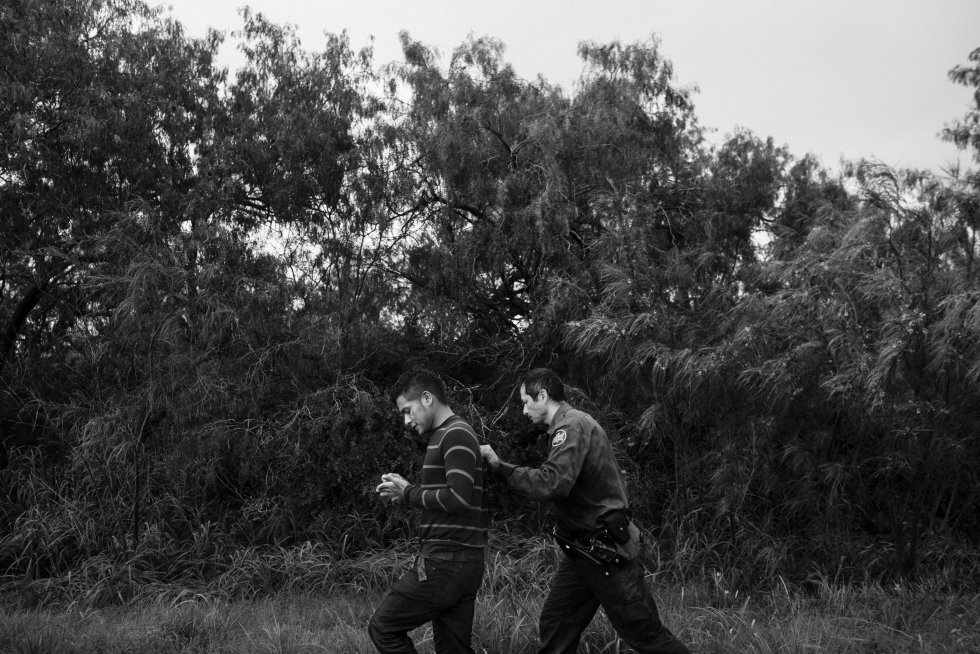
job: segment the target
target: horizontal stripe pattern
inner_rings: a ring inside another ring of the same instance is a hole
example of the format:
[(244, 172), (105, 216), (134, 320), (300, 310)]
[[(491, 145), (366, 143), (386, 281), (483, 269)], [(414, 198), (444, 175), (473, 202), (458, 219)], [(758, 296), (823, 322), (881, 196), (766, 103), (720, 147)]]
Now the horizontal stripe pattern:
[(484, 490), (483, 469), (478, 440), (471, 426), (457, 416), (453, 416), (431, 434), (425, 454), (419, 485), (410, 487), (407, 497), (408, 503), (422, 509), (419, 525), (419, 534), (423, 543), (439, 544), (440, 549), (459, 547), (472, 548), (485, 546), (488, 520), (483, 503)]

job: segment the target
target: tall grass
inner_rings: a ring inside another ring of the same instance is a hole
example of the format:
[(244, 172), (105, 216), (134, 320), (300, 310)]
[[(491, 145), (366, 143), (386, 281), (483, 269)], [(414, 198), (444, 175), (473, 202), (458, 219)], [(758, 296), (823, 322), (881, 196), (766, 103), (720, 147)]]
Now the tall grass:
[[(133, 581), (133, 591), (124, 602), (106, 607), (101, 600), (105, 584), (74, 581), (41, 606), (8, 588), (0, 603), (0, 652), (100, 652), (106, 654), (130, 652), (341, 653), (373, 652), (365, 628), (372, 612), (394, 579), (411, 566), (413, 544), (402, 541), (387, 549), (346, 558), (312, 544), (289, 548), (245, 549), (235, 552), (222, 574), (195, 587)], [(948, 592), (943, 581), (901, 586), (870, 583), (845, 585), (823, 576), (798, 586), (776, 576), (768, 587), (747, 591), (729, 584), (723, 571), (706, 571), (703, 578), (679, 582), (663, 571), (651, 571), (648, 577), (665, 623), (697, 652), (756, 653), (980, 652), (980, 594)], [(473, 641), (478, 651), (490, 653), (535, 652), (538, 615), (559, 555), (545, 537), (527, 537), (506, 531), (495, 531), (488, 553), (487, 571), (478, 601)], [(601, 611), (583, 638), (582, 652), (618, 652), (623, 646)], [(423, 627), (412, 634), (421, 652), (432, 652), (431, 628)]]

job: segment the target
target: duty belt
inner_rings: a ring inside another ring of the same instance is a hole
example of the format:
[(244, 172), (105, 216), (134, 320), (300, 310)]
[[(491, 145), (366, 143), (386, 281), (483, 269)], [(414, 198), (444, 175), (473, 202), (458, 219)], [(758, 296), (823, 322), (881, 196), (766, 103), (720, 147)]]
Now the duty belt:
[[(556, 526), (553, 530), (553, 537), (565, 553), (573, 558), (580, 557), (604, 568), (613, 567), (619, 568), (627, 564), (630, 560), (617, 546), (608, 529), (604, 527), (591, 532), (578, 532), (588, 536), (584, 540), (570, 535)], [(607, 568), (606, 575), (610, 574)]]

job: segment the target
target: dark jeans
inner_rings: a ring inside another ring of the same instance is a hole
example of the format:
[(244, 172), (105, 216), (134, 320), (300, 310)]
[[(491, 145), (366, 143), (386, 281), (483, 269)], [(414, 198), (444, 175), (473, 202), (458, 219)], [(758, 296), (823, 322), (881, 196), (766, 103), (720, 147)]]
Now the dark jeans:
[(435, 651), (439, 654), (472, 653), (471, 640), (476, 594), (481, 584), (484, 568), (484, 560), (459, 560), (453, 561), (425, 558), (424, 565), (426, 580), (419, 581), (418, 563), (395, 583), (372, 617), (368, 629), (371, 639), (378, 651), (384, 654), (416, 653), (415, 648), (408, 632), (428, 622), (432, 621)]
[(690, 654), (688, 649), (662, 624), (653, 598), (647, 588), (642, 565), (637, 557), (620, 569), (610, 569), (610, 575), (606, 577), (604, 568), (581, 558), (572, 558), (563, 554), (541, 614), (539, 627), (541, 641), (540, 654), (570, 654), (576, 651), (582, 634), (601, 605), (619, 636), (638, 652), (645, 654)]

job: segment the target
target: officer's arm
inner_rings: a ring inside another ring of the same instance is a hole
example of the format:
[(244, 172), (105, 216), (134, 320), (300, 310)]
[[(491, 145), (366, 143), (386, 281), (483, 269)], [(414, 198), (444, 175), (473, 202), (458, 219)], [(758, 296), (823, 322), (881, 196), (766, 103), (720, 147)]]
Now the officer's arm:
[[(515, 466), (500, 460), (494, 470), (507, 479), (509, 485), (534, 500), (542, 502), (565, 498), (577, 479), (589, 447), (579, 428), (574, 427), (556, 431), (548, 459), (538, 468)], [(554, 445), (563, 431), (565, 435), (563, 442)]]

